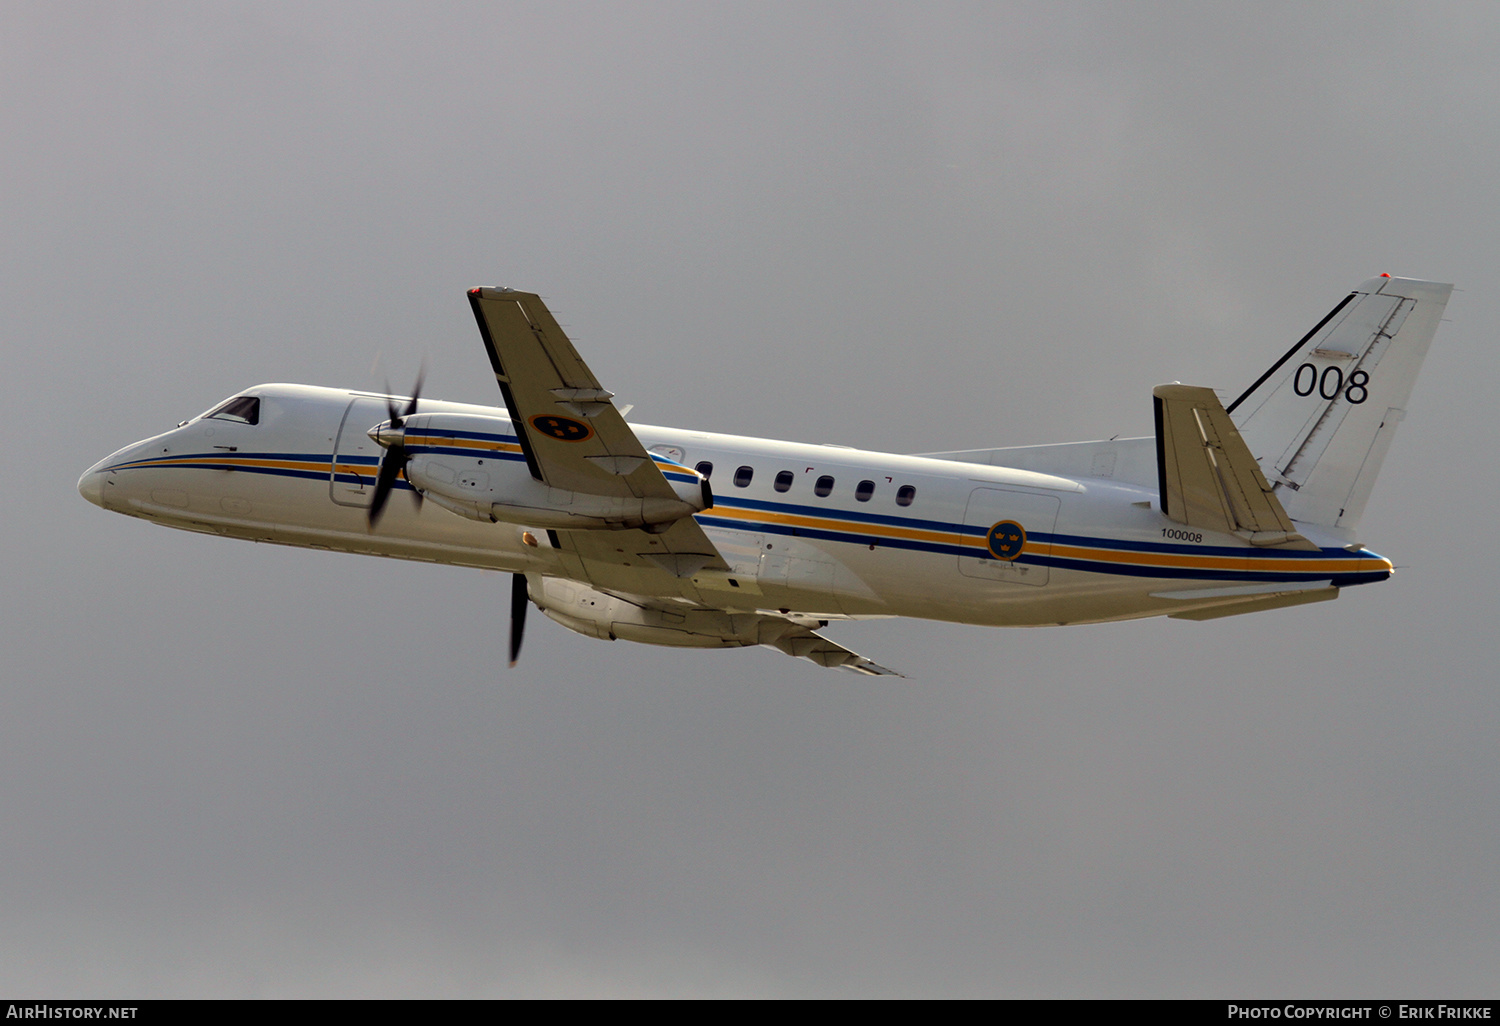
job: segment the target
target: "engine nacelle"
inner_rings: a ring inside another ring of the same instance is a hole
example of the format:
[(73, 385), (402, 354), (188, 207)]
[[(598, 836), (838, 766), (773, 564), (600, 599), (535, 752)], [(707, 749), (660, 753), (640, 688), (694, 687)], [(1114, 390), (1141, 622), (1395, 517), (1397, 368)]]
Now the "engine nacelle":
[[(531, 477), (509, 419), (458, 414), (419, 414), (406, 418), (401, 441), (410, 457), (404, 472), (408, 481), (439, 506), (470, 519), (491, 522), (501, 521), (564, 530), (648, 528), (671, 523), (712, 506), (712, 494), (705, 478), (693, 469), (672, 463), (666, 475), (676, 497), (622, 497), (553, 488)], [(641, 464), (627, 458), (601, 458), (600, 474), (620, 471), (625, 478)]]
[(641, 643), (678, 647), (742, 647), (773, 643), (797, 627), (787, 621), (750, 614), (732, 614), (716, 610), (685, 607), (677, 610), (641, 606), (622, 598), (597, 591), (584, 585), (562, 579), (531, 577), (528, 589), (530, 598), (546, 616), (569, 629), (586, 636), (610, 640), (618, 638)]

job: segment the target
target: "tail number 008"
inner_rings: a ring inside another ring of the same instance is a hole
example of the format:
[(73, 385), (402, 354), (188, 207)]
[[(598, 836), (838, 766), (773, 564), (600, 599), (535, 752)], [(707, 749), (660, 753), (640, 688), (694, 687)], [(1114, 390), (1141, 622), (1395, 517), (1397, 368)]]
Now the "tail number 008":
[(1342, 392), (1346, 400), (1353, 405), (1361, 404), (1368, 399), (1369, 374), (1363, 370), (1356, 370), (1350, 374), (1346, 382), (1341, 368), (1334, 366), (1325, 367), (1320, 374), (1318, 368), (1309, 362), (1298, 366), (1294, 379), (1294, 392), (1299, 396), (1310, 396), (1315, 390), (1324, 400), (1334, 400)]

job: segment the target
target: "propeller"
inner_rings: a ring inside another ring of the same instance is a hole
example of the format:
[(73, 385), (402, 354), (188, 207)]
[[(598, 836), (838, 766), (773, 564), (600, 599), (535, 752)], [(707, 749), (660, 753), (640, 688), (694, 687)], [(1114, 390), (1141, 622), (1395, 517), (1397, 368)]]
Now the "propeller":
[[(404, 411), (398, 410), (395, 400), (387, 395), (388, 420), (367, 432), (385, 451), (379, 466), (374, 494), (368, 513), (368, 527), (373, 530), (381, 517), (397, 478), (402, 474), (410, 458), (404, 443), (404, 421), (416, 411), (425, 375), (425, 367), (419, 373)], [(419, 510), (422, 503), (422, 494), (413, 488), (414, 502)]]
[(527, 580), (524, 573), (514, 573), (512, 581), (511, 620), (510, 625), (510, 667), (517, 665), (524, 629), (525, 619), (529, 603)]

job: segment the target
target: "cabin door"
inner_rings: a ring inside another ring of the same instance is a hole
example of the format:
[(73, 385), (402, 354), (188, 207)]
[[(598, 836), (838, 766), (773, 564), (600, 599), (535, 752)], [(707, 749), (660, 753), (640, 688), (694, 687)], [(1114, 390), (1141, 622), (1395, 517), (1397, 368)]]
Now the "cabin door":
[(1049, 573), (1046, 557), (1050, 555), (1052, 535), (1061, 503), (1053, 494), (994, 488), (976, 488), (970, 495), (964, 521), (966, 527), (982, 529), (984, 533), (966, 532), (963, 538), (974, 555), (958, 556), (958, 571), (965, 576), (1035, 586), (1046, 585)]
[(386, 400), (369, 397), (356, 397), (348, 404), (336, 439), (330, 473), (330, 496), (333, 502), (345, 506), (368, 507), (372, 500), (381, 457), (385, 452), (367, 433), (369, 429), (390, 418)]

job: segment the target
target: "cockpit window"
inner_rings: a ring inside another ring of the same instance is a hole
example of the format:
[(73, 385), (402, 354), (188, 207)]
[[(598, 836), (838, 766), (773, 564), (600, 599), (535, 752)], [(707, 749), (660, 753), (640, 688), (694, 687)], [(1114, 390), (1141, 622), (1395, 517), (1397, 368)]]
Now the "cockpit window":
[(252, 425), (258, 424), (260, 412), (260, 397), (240, 396), (229, 400), (206, 415), (207, 418), (224, 420)]

